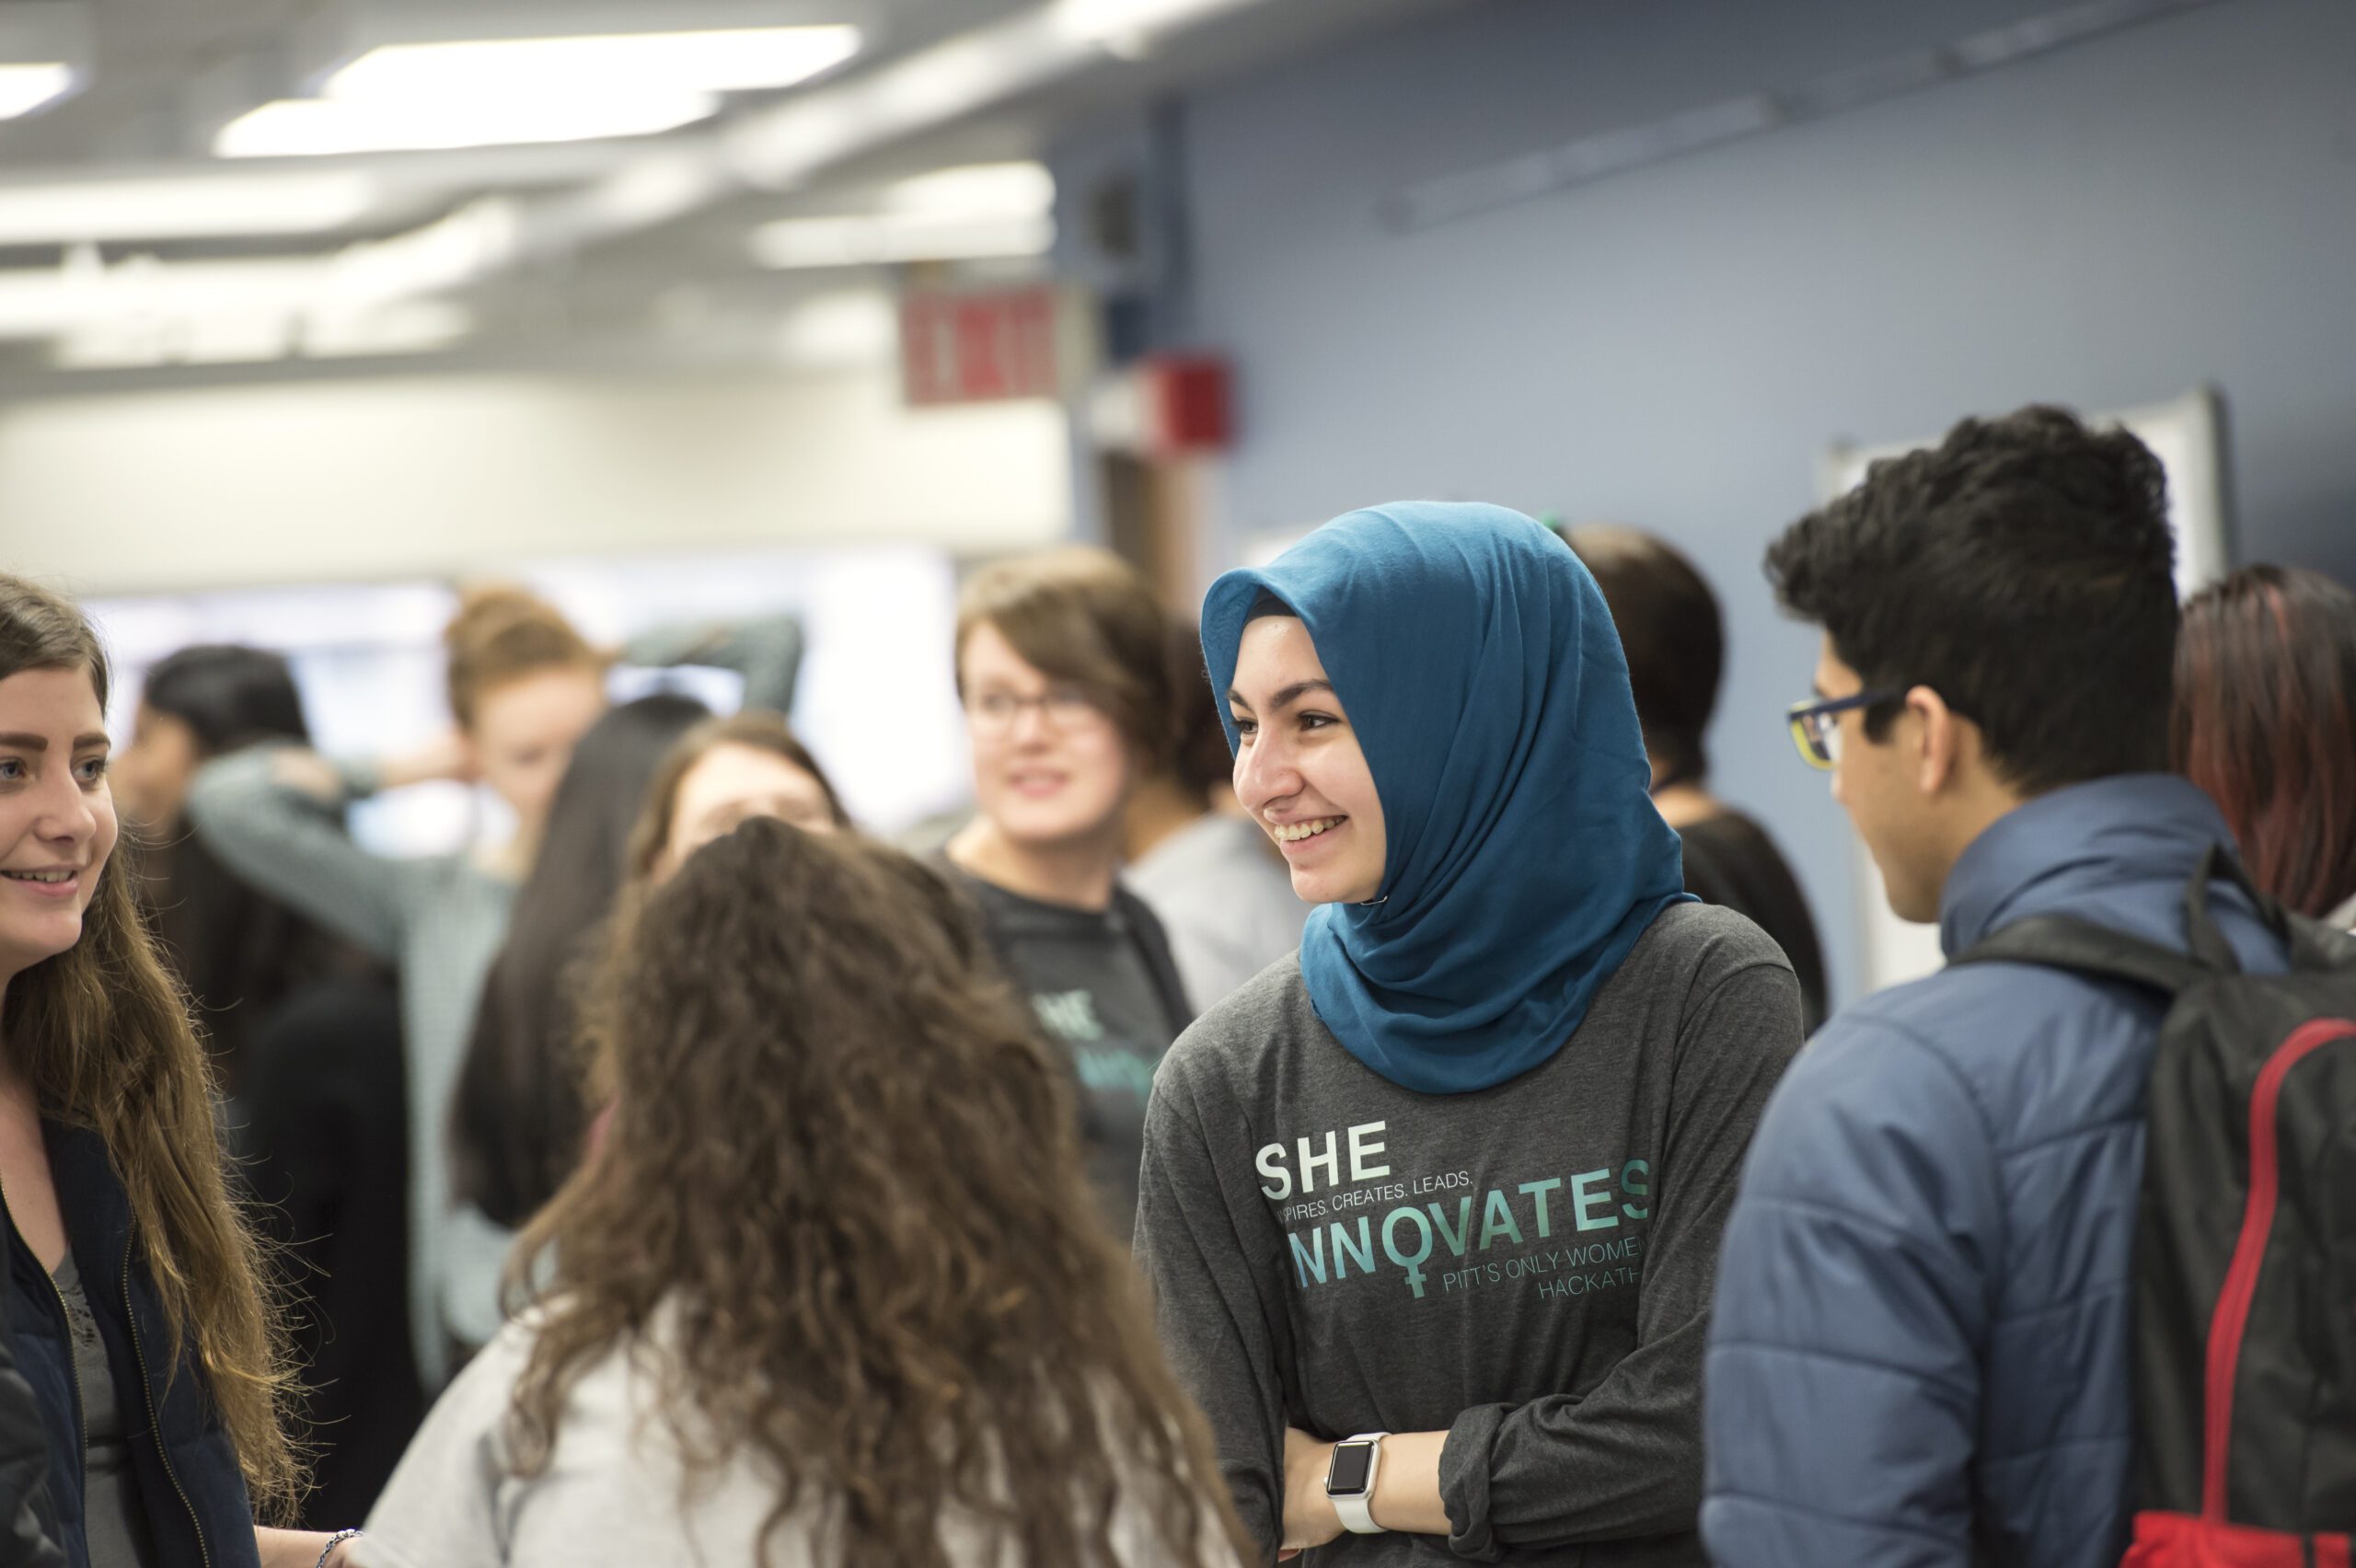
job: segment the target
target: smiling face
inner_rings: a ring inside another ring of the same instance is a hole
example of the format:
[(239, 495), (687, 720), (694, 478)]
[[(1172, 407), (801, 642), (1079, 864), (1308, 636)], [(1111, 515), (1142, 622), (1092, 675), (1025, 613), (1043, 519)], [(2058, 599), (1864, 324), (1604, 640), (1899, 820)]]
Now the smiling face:
[(1379, 896), (1388, 859), (1382, 808), (1368, 763), (1302, 621), (1289, 616), (1265, 616), (1245, 625), (1228, 700), (1240, 734), (1233, 779), (1238, 801), (1277, 843), (1287, 860), (1296, 895), (1310, 903), (1368, 902)]
[(87, 669), (27, 669), (0, 680), (0, 982), (73, 947), (81, 936), (83, 920), (119, 833), (107, 778), (109, 747), (100, 704)]
[(1057, 847), (1115, 833), (1136, 774), (1131, 748), (1112, 719), (1070, 684), (1052, 679), (1022, 657), (993, 625), (986, 621), (973, 628), (960, 651), (960, 671), (973, 752), (976, 804), (982, 815), (1011, 841), (1036, 847)]
[(840, 828), (826, 788), (811, 773), (773, 751), (747, 744), (722, 744), (699, 759), (680, 779), (674, 801), (666, 844), (657, 872), (665, 878), (698, 848), (728, 833), (746, 820), (758, 815), (778, 818), (807, 832), (831, 834)]
[(482, 695), (468, 734), (482, 780), (512, 808), (528, 829), (543, 823), (576, 744), (606, 710), (607, 698), (600, 673), (587, 666), (552, 666), (495, 685)]

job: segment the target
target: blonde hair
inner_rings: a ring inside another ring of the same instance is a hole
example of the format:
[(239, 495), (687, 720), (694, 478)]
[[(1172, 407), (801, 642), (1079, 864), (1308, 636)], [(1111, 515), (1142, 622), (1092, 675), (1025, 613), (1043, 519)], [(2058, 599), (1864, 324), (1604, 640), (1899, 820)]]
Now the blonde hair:
[(447, 657), (447, 698), (453, 719), (463, 729), (472, 729), (483, 697), (493, 688), (545, 670), (570, 668), (601, 672), (609, 657), (591, 644), (555, 606), (526, 590), (512, 584), (485, 584), (468, 589), (443, 635)]

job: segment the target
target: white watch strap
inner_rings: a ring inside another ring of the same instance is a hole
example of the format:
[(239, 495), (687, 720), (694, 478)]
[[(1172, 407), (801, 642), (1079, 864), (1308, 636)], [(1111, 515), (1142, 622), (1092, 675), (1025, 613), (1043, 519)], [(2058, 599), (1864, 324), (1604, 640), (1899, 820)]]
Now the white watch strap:
[(1372, 1517), (1370, 1505), (1379, 1475), (1382, 1453), (1382, 1440), (1388, 1433), (1377, 1432), (1352, 1435), (1346, 1442), (1370, 1444), (1364, 1492), (1354, 1494), (1328, 1493), (1337, 1516), (1346, 1531), (1357, 1534), (1384, 1533), (1383, 1528)]

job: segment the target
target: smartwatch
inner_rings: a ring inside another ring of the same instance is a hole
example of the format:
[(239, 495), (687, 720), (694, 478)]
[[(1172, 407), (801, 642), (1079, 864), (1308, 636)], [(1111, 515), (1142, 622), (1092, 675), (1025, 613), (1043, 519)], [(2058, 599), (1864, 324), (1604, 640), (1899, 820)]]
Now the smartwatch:
[(1358, 1534), (1382, 1533), (1383, 1528), (1371, 1516), (1370, 1505), (1380, 1465), (1381, 1443), (1387, 1433), (1377, 1432), (1353, 1435), (1335, 1444), (1325, 1484), (1326, 1493), (1345, 1530)]

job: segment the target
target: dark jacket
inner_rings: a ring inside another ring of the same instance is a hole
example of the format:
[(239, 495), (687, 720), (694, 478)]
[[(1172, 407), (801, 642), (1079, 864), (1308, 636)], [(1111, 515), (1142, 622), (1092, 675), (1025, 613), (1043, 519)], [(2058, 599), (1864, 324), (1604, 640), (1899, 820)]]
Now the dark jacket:
[[(2036, 965), (1963, 965), (1878, 994), (1838, 1014), (1802, 1053), (1773, 1099), (1752, 1147), (1722, 1255), (1704, 1387), (1707, 1469), (1703, 1539), (1722, 1568), (1818, 1568), (1835, 1563), (2116, 1565), (2128, 1541), (2134, 1413), (2130, 1390), (2131, 1251), (2143, 1158), (2146, 1093), (2164, 1005), (2154, 994)], [(2182, 950), (2182, 890), (2206, 848), (2231, 836), (2210, 799), (2177, 778), (2135, 774), (2070, 787), (2031, 800), (1993, 824), (1961, 855), (1943, 891), (1941, 944), (1951, 958), (2002, 926), (2037, 913), (2062, 913)], [(2247, 972), (2281, 973), (2286, 958), (2239, 893), (2219, 883), (2210, 904)]]
[[(191, 1355), (172, 1362), (167, 1321), (149, 1270), (133, 1245), (129, 1200), (96, 1133), (44, 1121), (48, 1157), (66, 1233), (107, 1349), (131, 1438), (133, 1470), (162, 1568), (259, 1568), (251, 1508), (235, 1452)], [(87, 1564), (83, 1493), (82, 1418), (66, 1310), (53, 1281), (12, 1222), (8, 1228), (9, 1311), (20, 1371), (35, 1395), (49, 1438), (48, 1481), (68, 1562)]]
[[(54, 1543), (55, 1519), (46, 1483), (48, 1462), (47, 1440), (35, 1395), (17, 1367), (12, 1337), (0, 1327), (0, 1568), (61, 1568), (66, 1560)], [(0, 1277), (0, 1291), (14, 1295), (5, 1277)]]

